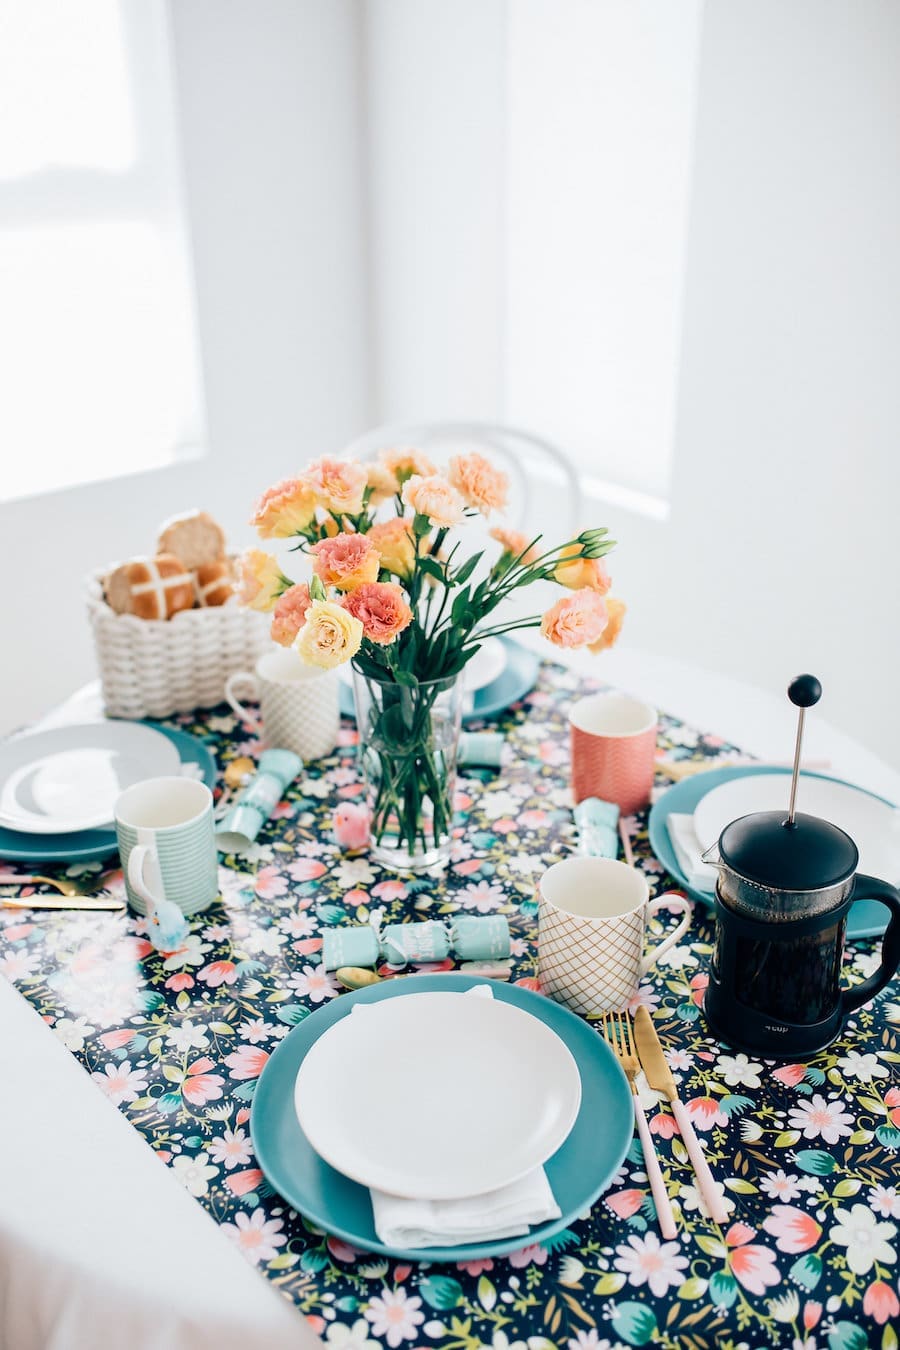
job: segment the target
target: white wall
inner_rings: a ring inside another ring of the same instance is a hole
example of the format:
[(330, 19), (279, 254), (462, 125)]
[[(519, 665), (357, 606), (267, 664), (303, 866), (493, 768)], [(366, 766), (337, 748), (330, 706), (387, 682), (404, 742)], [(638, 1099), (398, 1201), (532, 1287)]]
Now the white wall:
[(676, 460), (670, 518), (664, 525), (625, 519), (615, 522), (622, 545), (620, 569), (632, 593), (631, 639), (780, 690), (799, 668), (817, 672), (824, 684), (823, 715), (896, 766), (900, 765), (900, 719), (896, 711), (900, 592), (895, 523), (900, 492), (900, 251), (900, 180), (896, 172), (900, 142), (900, 8), (888, 0), (731, 0), (705, 6), (687, 272)]
[[(584, 502), (583, 517), (610, 525), (621, 543), (611, 560), (617, 590), (631, 605), (626, 640), (780, 691), (798, 669), (813, 669), (826, 686), (821, 715), (900, 766), (900, 720), (895, 711), (895, 670), (900, 663), (900, 576), (894, 544), (894, 520), (900, 495), (900, 251), (900, 177), (900, 7), (886, 0), (729, 0), (703, 6), (682, 314), (674, 448), (665, 521), (604, 501)], [(515, 295), (499, 291), (491, 270), (516, 231), (505, 189), (505, 140), (490, 120), (505, 117), (506, 35), (503, 0), (461, 6), (473, 67), (444, 31), (451, 8), (435, 0), (367, 0), (370, 90), (377, 109), (373, 186), (376, 222), (392, 211), (393, 230), (376, 229), (372, 257), (376, 330), (382, 357), (375, 401), (381, 419), (510, 414), (490, 385), (510, 327), (524, 321)], [(569, 259), (561, 260), (554, 316), (578, 311), (583, 298)], [(473, 212), (481, 227), (480, 250), (453, 244)], [(549, 362), (537, 400), (566, 399)], [(597, 476), (616, 468), (605, 460), (599, 446)], [(570, 10), (585, 19), (582, 0), (571, 0)], [(478, 117), (456, 115), (471, 102)], [(535, 255), (535, 270), (554, 261)]]
[(82, 596), (82, 577), (90, 570), (152, 548), (158, 522), (171, 512), (199, 504), (219, 516), (236, 546), (251, 542), (245, 522), (258, 491), (316, 454), (336, 450), (369, 423), (366, 288), (364, 270), (357, 13), (353, 0), (228, 0), (178, 0), (171, 7), (190, 224), (193, 240), (210, 443), (208, 456), (193, 463), (0, 506), (0, 567), (6, 658), (0, 668), (0, 732), (21, 725), (96, 673)]

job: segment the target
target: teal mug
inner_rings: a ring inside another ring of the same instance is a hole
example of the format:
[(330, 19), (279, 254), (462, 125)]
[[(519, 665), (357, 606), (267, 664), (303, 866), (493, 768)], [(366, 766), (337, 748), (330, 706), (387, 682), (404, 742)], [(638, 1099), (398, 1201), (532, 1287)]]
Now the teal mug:
[(162, 899), (175, 904), (187, 917), (206, 908), (218, 898), (219, 891), (212, 794), (205, 784), (188, 778), (160, 777), (133, 784), (120, 795), (115, 805), (115, 825), (129, 904), (139, 914), (144, 915)]

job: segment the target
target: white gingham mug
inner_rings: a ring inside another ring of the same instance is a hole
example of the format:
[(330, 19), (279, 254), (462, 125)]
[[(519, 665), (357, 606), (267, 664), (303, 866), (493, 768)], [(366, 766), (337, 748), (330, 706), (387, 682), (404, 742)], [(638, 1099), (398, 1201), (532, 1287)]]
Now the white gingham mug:
[[(667, 894), (650, 901), (647, 879), (636, 869), (615, 860), (593, 857), (573, 857), (554, 864), (543, 875), (539, 884), (538, 976), (543, 991), (578, 1014), (589, 1015), (623, 1008), (635, 991), (640, 980), (662, 954), (679, 941), (691, 922), (692, 905), (683, 895)], [(674, 931), (644, 954), (647, 919), (661, 908), (681, 910), (684, 915)]]

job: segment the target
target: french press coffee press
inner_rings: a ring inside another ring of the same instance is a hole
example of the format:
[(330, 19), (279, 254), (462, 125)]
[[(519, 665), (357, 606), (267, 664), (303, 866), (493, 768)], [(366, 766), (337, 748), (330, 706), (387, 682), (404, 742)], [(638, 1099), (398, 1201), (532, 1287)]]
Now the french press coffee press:
[[(753, 813), (730, 823), (703, 858), (719, 869), (715, 898), (716, 937), (704, 1007), (711, 1032), (719, 1039), (757, 1056), (801, 1060), (827, 1046), (838, 1035), (849, 1013), (870, 1000), (892, 977), (900, 964), (900, 891), (886, 882), (857, 872), (858, 849), (848, 834), (827, 820), (795, 812), (805, 710), (818, 702), (822, 688), (813, 675), (800, 675), (789, 685), (788, 696), (800, 710), (788, 810)], [(849, 906), (862, 898), (878, 900), (892, 912), (882, 946), (881, 965), (869, 978), (848, 988), (839, 984)]]

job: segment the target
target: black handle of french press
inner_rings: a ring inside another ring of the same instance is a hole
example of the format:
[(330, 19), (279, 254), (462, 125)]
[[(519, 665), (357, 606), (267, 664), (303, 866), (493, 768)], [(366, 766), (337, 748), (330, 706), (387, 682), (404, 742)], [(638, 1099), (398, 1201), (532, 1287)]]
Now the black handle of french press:
[(884, 881), (858, 872), (855, 881), (852, 895), (854, 902), (862, 899), (878, 901), (887, 906), (891, 913), (890, 921), (882, 942), (881, 965), (867, 980), (842, 991), (842, 1010), (845, 1015), (871, 999), (891, 980), (900, 965), (900, 890)]

